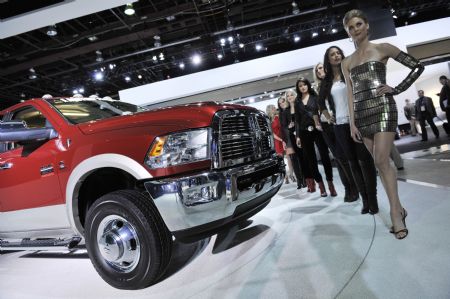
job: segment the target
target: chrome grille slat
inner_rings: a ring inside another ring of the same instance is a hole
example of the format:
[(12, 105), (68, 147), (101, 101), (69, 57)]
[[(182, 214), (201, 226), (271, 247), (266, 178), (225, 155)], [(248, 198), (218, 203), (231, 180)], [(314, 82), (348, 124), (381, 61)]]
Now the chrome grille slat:
[(216, 114), (215, 123), (217, 131), (215, 137), (215, 141), (217, 145), (217, 153), (213, 161), (215, 168), (227, 167), (261, 159), (274, 154), (271, 127), (267, 117), (263, 113), (250, 110), (230, 110), (228, 111), (221, 111)]

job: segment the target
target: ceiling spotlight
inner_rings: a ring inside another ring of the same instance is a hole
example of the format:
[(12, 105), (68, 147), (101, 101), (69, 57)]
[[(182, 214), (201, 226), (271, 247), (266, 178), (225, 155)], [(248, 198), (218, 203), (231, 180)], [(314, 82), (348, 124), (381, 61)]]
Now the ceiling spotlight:
[(255, 47), (256, 50), (258, 51), (262, 50), (262, 45), (260, 44), (256, 44)]
[(159, 59), (162, 61), (165, 59), (164, 54), (161, 52), (159, 55)]
[(295, 35), (294, 36), (294, 42), (299, 42), (301, 38), (299, 37), (301, 36)]
[(292, 14), (297, 15), (300, 13), (299, 7), (298, 6), (296, 2), (294, 0), (291, 5), (292, 5)]
[(180, 64), (179, 62), (179, 67), (180, 69), (184, 69), (185, 67), (185, 65), (182, 61)]
[(255, 102), (255, 98), (251, 97), (253, 98), (249, 98), (248, 100), (248, 103), (254, 103)]
[(312, 32), (312, 37), (314, 38), (318, 36), (318, 33), (316, 32)]
[(93, 36), (89, 36), (88, 39), (89, 41), (93, 42), (99, 39), (98, 38), (98, 37), (94, 35)]
[(334, 28), (332, 28), (331, 31), (332, 34), (334, 34), (338, 32), (338, 29)]
[(412, 17), (416, 16), (417, 15), (416, 11), (411, 11), (409, 16)]
[(220, 61), (223, 57), (223, 55), (222, 54), (218, 54), (217, 57)]
[(117, 66), (114, 64), (109, 64), (109, 69), (112, 70)]
[(142, 79), (142, 75), (140, 73), (138, 76), (138, 79)]
[(78, 90), (76, 89), (74, 89), (73, 92), (73, 94), (78, 94)]
[(130, 3), (126, 4), (126, 6), (124, 12), (126, 15), (130, 15), (129, 16), (134, 14), (135, 12), (134, 7), (133, 9), (133, 4), (131, 3)]
[(156, 62), (157, 62), (158, 59), (156, 55), (155, 54), (152, 58), (153, 61)]
[(160, 36), (156, 35), (153, 37), (155, 41), (154, 42), (154, 47), (161, 47), (162, 43), (161, 45), (161, 40)]
[(234, 38), (231, 36), (228, 37), (228, 42), (231, 43), (233, 42)]
[(84, 88), (82, 87), (78, 89), (78, 93), (83, 94), (84, 92)]
[(102, 56), (102, 52), (98, 50), (95, 52), (97, 56), (96, 59), (97, 62), (103, 62), (104, 60)]
[(395, 19), (399, 18), (397, 16), (397, 15), (394, 14), (393, 17)]
[(170, 22), (175, 20), (177, 18), (173, 15), (169, 15), (171, 16), (167, 16), (166, 19), (166, 20)]
[(242, 48), (240, 49), (244, 48), (245, 45), (243, 43), (239, 43), (239, 48)]
[(223, 38), (221, 38), (220, 41), (221, 46), (225, 46), (226, 40)]
[(191, 58), (193, 63), (196, 65), (200, 64), (201, 63), (201, 59), (200, 55), (196, 54)]
[(132, 81), (130, 80), (132, 79), (128, 76), (127, 76), (124, 78), (126, 82)]
[(52, 26), (48, 26), (46, 33), (47, 35), (52, 37), (57, 35), (57, 30), (55, 25), (50, 25)]
[(226, 25), (227, 30), (233, 30), (234, 27), (233, 26), (230, 20), (227, 21), (227, 27)]
[(103, 80), (104, 76), (103, 72), (96, 71), (94, 74), (94, 76), (95, 80), (99, 81)]
[(37, 75), (34, 69), (35, 68), (30, 68), (29, 70), (29, 74), (28, 78), (33, 80), (37, 78)]

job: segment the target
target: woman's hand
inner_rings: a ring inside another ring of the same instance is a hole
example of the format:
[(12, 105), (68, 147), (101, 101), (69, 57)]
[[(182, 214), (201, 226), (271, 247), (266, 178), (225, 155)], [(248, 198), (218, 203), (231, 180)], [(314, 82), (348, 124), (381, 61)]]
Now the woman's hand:
[(296, 124), (292, 121), (291, 121), (288, 126), (288, 128), (293, 128), (295, 125)]
[(362, 138), (361, 134), (358, 129), (355, 125), (351, 125), (350, 129), (351, 131), (351, 136), (354, 141), (360, 143), (362, 143)]
[(283, 141), (282, 143), (283, 149), (284, 150), (286, 150), (286, 142)]
[(384, 84), (380, 84), (377, 88), (376, 90), (377, 96), (381, 96), (387, 94), (391, 94), (395, 92), (394, 88), (393, 88), (388, 85)]
[(315, 124), (315, 127), (317, 130), (322, 132), (323, 130), (323, 129), (320, 123), (319, 124)]
[(328, 120), (328, 123), (331, 124), (336, 124), (336, 121), (334, 116), (332, 114)]
[(301, 140), (298, 136), (296, 139), (296, 143), (299, 148), (303, 147), (301, 145)]

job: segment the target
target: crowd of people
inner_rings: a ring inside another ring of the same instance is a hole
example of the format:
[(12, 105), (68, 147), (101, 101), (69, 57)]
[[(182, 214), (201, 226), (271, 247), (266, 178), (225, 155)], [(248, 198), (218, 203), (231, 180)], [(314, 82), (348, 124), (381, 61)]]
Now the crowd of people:
[[(362, 204), (361, 214), (375, 214), (379, 212), (377, 196), (377, 170), (389, 200), (392, 225), (390, 232), (398, 239), (403, 239), (409, 234), (406, 225), (407, 210), (401, 204), (397, 189), (397, 173), (390, 163), (390, 157), (398, 154), (393, 143), (398, 124), (398, 114), (394, 96), (406, 90), (417, 79), (424, 69), (423, 65), (413, 57), (388, 43), (376, 44), (369, 41), (369, 21), (361, 10), (351, 10), (344, 16), (343, 24), (356, 49), (352, 54), (346, 57), (339, 46), (331, 46), (325, 51), (322, 62), (317, 64), (314, 69), (314, 85), (306, 78), (297, 79), (294, 90), (288, 91), (278, 99), (278, 108), (271, 104), (267, 108), (267, 112), (271, 119), (277, 154), (286, 156), (288, 163), (288, 172), (285, 182), (294, 181), (299, 189), (306, 187), (308, 192), (315, 192), (317, 185), (321, 196), (338, 196), (333, 183), (333, 172), (329, 152), (333, 155), (340, 179), (344, 187), (345, 193), (343, 197), (345, 202), (352, 202), (361, 198)], [(411, 69), (407, 77), (395, 88), (386, 84), (386, 62), (391, 58)], [(414, 120), (418, 110), (409, 107), (409, 117)], [(324, 173), (320, 172), (315, 147), (318, 150)], [(327, 190), (323, 177), (323, 173), (327, 182)], [(401, 164), (398, 169), (403, 168)]]

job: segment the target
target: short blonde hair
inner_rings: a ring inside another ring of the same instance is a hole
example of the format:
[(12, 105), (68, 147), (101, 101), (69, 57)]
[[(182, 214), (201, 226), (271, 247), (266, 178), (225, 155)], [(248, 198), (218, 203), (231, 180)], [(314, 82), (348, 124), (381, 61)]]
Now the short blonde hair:
[(363, 20), (367, 23), (369, 23), (369, 21), (365, 13), (362, 11), (358, 9), (352, 9), (345, 14), (343, 18), (343, 22), (344, 28), (346, 28), (348, 23), (350, 20), (351, 19), (355, 17), (361, 18)]
[(297, 96), (297, 93), (293, 90), (287, 90), (284, 95), (284, 96), (286, 99), (287, 101), (287, 94), (290, 93), (291, 93), (295, 96)]

